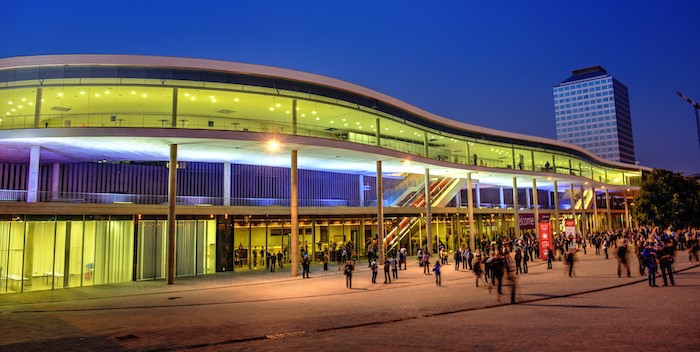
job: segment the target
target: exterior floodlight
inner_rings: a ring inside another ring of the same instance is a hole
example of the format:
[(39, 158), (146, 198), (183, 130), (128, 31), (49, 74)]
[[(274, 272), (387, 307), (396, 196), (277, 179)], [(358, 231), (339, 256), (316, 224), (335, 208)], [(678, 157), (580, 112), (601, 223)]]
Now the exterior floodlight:
[(267, 150), (271, 152), (275, 152), (279, 151), (280, 147), (280, 145), (279, 141), (273, 139), (267, 142)]

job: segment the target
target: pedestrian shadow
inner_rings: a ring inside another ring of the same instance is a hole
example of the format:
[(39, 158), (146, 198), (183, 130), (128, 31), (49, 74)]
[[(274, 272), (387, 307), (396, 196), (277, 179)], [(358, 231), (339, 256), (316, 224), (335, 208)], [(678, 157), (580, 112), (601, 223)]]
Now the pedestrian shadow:
[(522, 303), (518, 305), (526, 306), (547, 307), (557, 307), (574, 308), (597, 309), (627, 309), (623, 307), (610, 306), (594, 305), (587, 305), (565, 304), (550, 304), (528, 303)]

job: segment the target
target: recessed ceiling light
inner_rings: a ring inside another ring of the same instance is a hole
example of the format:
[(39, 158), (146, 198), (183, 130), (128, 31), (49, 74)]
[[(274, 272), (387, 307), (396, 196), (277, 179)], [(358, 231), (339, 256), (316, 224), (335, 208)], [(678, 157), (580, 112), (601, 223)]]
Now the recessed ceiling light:
[(11, 105), (14, 103), (12, 101), (8, 101), (8, 104)]
[(312, 110), (312, 114), (316, 114), (316, 113), (315, 109), (313, 112)]
[(81, 95), (85, 95), (85, 92), (84, 91), (80, 91), (79, 94)]
[(335, 123), (333, 122), (335, 121), (330, 121), (331, 124)]
[(29, 106), (33, 105), (33, 102), (29, 102), (28, 105), (31, 105)]
[(360, 123), (361, 122), (356, 122), (356, 125), (359, 125)]
[(316, 121), (320, 120), (320, 117), (316, 117), (315, 120), (318, 120)]
[(344, 118), (341, 120), (344, 122), (347, 120)]
[(400, 129), (400, 133), (403, 133), (405, 131), (401, 130)]
[(286, 109), (285, 114), (290, 114), (290, 112), (291, 111), (287, 110)]
[(100, 97), (100, 95), (101, 94), (97, 93), (96, 92), (95, 97)]
[(236, 97), (235, 99), (234, 97), (234, 102), (238, 102), (239, 100), (240, 99)]
[(111, 94), (110, 93), (110, 91), (105, 91), (104, 93), (107, 95)]
[(62, 97), (63, 95), (63, 93), (61, 92), (57, 94), (59, 95), (57, 96)]
[(191, 95), (188, 93), (184, 93), (185, 98), (186, 97), (189, 97)]
[(305, 114), (301, 114), (302, 118), (303, 117), (307, 116)]
[(19, 105), (18, 108), (22, 109), (23, 107), (23, 105)]
[(346, 123), (343, 125), (346, 127), (349, 125)]
[(214, 96), (210, 96), (210, 99), (215, 99), (215, 97)]
[(195, 101), (196, 100), (196, 96), (195, 98), (194, 96), (190, 98), (191, 101)]
[(131, 91), (130, 94), (134, 95), (137, 93), (135, 91)]
[(214, 103), (218, 101), (216, 99), (212, 99), (211, 102)]
[(387, 128), (385, 128), (385, 130), (390, 130)]
[(274, 111), (274, 107), (269, 107), (269, 111)]
[(278, 103), (274, 105), (277, 107), (281, 107), (281, 104)]

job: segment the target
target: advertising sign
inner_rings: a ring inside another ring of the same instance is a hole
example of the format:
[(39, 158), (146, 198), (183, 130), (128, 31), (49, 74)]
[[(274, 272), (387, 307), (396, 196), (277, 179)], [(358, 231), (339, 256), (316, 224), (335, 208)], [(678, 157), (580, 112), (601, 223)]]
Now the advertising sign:
[(576, 235), (576, 224), (574, 219), (565, 219), (565, 233), (567, 237), (571, 236), (575, 237)]
[(535, 228), (535, 219), (534, 214), (519, 214), (519, 219), (520, 229), (523, 230), (534, 230)]
[(539, 235), (540, 258), (546, 259), (549, 249), (549, 247), (553, 247), (552, 240), (551, 230), (551, 226), (549, 222), (538, 222)]

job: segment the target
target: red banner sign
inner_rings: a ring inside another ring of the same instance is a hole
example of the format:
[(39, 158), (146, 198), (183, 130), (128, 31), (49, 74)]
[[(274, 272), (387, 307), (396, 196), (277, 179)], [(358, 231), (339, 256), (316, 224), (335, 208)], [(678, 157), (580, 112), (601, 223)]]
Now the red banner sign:
[(548, 252), (553, 245), (552, 240), (551, 227), (549, 222), (538, 222), (539, 234), (540, 258), (546, 259)]

